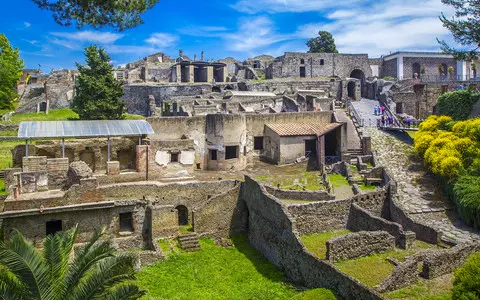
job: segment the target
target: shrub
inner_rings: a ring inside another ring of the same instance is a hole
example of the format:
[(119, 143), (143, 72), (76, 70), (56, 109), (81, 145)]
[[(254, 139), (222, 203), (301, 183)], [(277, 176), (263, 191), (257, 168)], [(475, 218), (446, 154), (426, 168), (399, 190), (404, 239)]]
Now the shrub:
[(465, 264), (455, 272), (455, 275), (452, 299), (457, 300), (471, 300), (480, 299), (480, 253), (476, 253), (471, 255)]
[(437, 103), (437, 112), (441, 115), (447, 115), (451, 117), (456, 120), (462, 120), (467, 119), (470, 114), (472, 110), (473, 105), (480, 99), (480, 93), (476, 93), (471, 90), (462, 90), (458, 91), (448, 92), (439, 97)]
[(461, 218), (467, 223), (475, 227), (476, 228), (480, 228), (480, 177), (476, 176), (460, 176), (454, 186), (454, 195), (455, 201), (457, 205), (457, 210)]

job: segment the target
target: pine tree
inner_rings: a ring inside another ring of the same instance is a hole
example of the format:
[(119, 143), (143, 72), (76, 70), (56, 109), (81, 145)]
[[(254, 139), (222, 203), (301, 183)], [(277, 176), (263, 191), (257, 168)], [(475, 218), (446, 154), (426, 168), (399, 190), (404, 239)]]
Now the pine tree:
[(448, 45), (447, 41), (439, 41), (442, 49), (445, 53), (453, 54), (456, 59), (465, 60), (471, 60), (476, 59), (480, 56), (478, 50), (480, 47), (480, 0), (441, 0), (446, 5), (452, 6), (455, 10), (455, 16), (449, 19), (442, 13), (440, 17), (444, 27), (448, 29), (453, 35), (455, 41), (467, 49), (456, 49)]
[(86, 65), (76, 64), (80, 74), (77, 78), (75, 90), (75, 96), (72, 102), (72, 109), (79, 115), (80, 119), (87, 120), (113, 120), (125, 118), (124, 110), (125, 102), (119, 98), (123, 96), (122, 84), (113, 77), (113, 68), (110, 62), (110, 57), (103, 48), (95, 46), (90, 46), (85, 49), (86, 61)]
[(14, 105), (14, 100), (19, 97), (15, 90), (16, 84), (21, 77), (24, 66), (24, 62), (20, 57), (18, 48), (13, 48), (4, 34), (0, 34), (0, 109), (13, 109)]
[(309, 53), (338, 53), (338, 51), (336, 47), (334, 39), (331, 33), (326, 31), (319, 31), (319, 36), (311, 39), (307, 42), (307, 46), (310, 48)]
[(107, 26), (110, 26), (120, 31), (135, 27), (143, 23), (140, 15), (153, 7), (159, 0), (133, 0), (125, 1), (111, 0), (107, 1), (103, 0), (32, 0), (39, 8), (52, 11), (55, 22), (63, 26), (70, 26), (74, 21), (79, 29), (87, 24), (97, 29)]

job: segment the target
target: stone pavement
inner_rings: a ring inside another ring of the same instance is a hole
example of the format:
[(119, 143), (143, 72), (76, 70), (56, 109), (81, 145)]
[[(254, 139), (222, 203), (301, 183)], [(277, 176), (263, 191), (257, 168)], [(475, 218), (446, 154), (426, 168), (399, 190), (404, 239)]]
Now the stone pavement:
[(412, 146), (408, 141), (408, 136), (404, 133), (390, 134), (373, 127), (366, 129), (366, 133), (372, 137), (372, 148), (376, 151), (379, 164), (386, 167), (397, 183), (397, 200), (404, 210), (408, 213), (411, 218), (420, 223), (433, 227), (442, 233), (444, 237), (456, 243), (480, 239), (480, 232), (474, 231), (457, 218), (452, 205), (448, 202), (444, 196), (442, 187), (438, 185), (435, 179), (427, 171), (423, 164), (423, 161), (415, 154)]

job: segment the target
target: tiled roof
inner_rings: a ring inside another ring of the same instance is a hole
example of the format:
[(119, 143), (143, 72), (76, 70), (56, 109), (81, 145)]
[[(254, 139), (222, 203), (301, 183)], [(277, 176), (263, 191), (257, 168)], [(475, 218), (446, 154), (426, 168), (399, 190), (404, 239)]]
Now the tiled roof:
[(324, 124), (311, 122), (313, 123), (286, 123), (264, 124), (269, 128), (280, 136), (300, 136), (317, 135), (321, 136), (338, 127), (343, 124), (337, 123), (332, 123)]

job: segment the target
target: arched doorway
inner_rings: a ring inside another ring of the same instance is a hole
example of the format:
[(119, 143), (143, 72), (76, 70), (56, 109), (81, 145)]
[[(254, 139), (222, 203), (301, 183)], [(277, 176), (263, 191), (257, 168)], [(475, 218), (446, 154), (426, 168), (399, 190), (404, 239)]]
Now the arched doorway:
[(360, 83), (361, 97), (366, 97), (366, 92), (365, 87), (366, 89), (365, 80), (366, 82), (365, 74), (362, 70), (358, 69), (355, 69), (351, 72), (350, 77), (351, 78), (355, 78), (360, 80)]
[(356, 85), (354, 81), (350, 81), (347, 86), (347, 91), (349, 99), (350, 98), (356, 99), (355, 94)]
[(419, 74), (418, 75), (418, 77), (420, 77), (421, 71), (421, 67), (419, 63), (414, 63), (412, 66), (412, 78), (415, 78), (415, 73)]
[(188, 210), (186, 206), (182, 205), (179, 205), (174, 208), (177, 210), (178, 214), (178, 225), (181, 226), (188, 225)]

